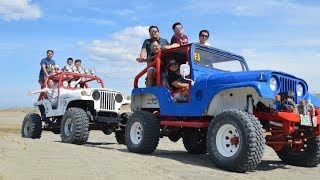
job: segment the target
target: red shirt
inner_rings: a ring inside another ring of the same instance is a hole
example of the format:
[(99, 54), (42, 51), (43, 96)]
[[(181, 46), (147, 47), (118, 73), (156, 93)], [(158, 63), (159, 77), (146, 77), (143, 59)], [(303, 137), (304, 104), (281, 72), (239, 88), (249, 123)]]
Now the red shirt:
[(188, 44), (188, 37), (185, 35), (182, 36), (184, 37), (181, 37), (176, 34), (174, 34), (171, 39), (171, 44), (172, 44), (176, 43), (180, 45), (180, 46)]

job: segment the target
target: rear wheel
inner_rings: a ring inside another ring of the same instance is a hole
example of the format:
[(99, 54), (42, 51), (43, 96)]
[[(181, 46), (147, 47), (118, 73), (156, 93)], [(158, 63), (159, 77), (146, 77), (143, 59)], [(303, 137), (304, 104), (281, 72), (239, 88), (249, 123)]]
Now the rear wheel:
[(121, 144), (126, 144), (125, 141), (125, 131), (123, 130), (118, 130), (116, 131), (115, 132), (115, 137), (118, 143)]
[(240, 110), (233, 109), (224, 111), (216, 116), (211, 122), (207, 134), (207, 148), (211, 159), (214, 164), (218, 167), (229, 171), (240, 172), (245, 172), (254, 170), (261, 161), (263, 155), (265, 144), (265, 140), (262, 131), (262, 127), (258, 119), (254, 116)]
[(60, 134), (61, 133), (61, 129), (59, 128), (55, 128), (51, 130), (54, 134)]
[(26, 138), (30, 138), (34, 139), (38, 138), (38, 140), (41, 136), (42, 130), (42, 124), (40, 115), (39, 115), (35, 113), (28, 113), (24, 118), (22, 125), (21, 133), (22, 137)]
[(148, 154), (153, 153), (158, 145), (159, 141), (160, 133), (160, 125), (159, 121), (152, 113), (148, 112), (147, 112), (137, 111), (139, 112), (134, 112), (130, 117), (127, 123), (125, 131), (125, 140), (128, 150), (132, 152), (139, 153), (143, 153)]
[(184, 128), (183, 131), (182, 137), (184, 146), (187, 151), (192, 154), (203, 154), (207, 152), (206, 149), (206, 133), (200, 129), (192, 128)]
[(313, 137), (304, 142), (304, 145), (300, 147), (295, 147), (299, 145), (287, 145), (283, 147), (280, 151), (276, 152), (278, 156), (284, 163), (297, 166), (308, 167), (313, 167), (317, 166), (320, 162), (320, 137)]
[(67, 143), (77, 144), (81, 144), (85, 143), (88, 139), (89, 135), (89, 118), (85, 111), (83, 109), (79, 108), (71, 108), (67, 109), (63, 117), (61, 127), (61, 136), (62, 142)]
[(167, 135), (169, 139), (173, 142), (177, 142), (182, 136), (182, 132), (180, 128), (172, 128), (171, 130), (170, 128)]

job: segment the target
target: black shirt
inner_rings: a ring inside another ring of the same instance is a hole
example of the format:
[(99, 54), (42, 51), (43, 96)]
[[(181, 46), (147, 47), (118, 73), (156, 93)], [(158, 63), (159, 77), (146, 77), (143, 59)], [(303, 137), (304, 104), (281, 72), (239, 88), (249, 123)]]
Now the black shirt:
[(169, 72), (167, 79), (169, 84), (172, 88), (174, 90), (175, 90), (179, 89), (173, 86), (172, 85), (173, 82), (178, 81), (181, 83), (188, 83), (188, 81), (184, 79), (181, 75), (177, 75), (177, 74), (173, 72)]

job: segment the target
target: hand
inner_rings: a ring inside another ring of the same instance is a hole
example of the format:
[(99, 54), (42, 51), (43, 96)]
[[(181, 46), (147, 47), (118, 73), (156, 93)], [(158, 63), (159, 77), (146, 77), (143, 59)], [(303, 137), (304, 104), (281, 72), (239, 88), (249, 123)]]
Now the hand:
[(168, 45), (163, 45), (165, 46), (161, 46), (161, 50), (163, 50), (170, 49)]
[(136, 62), (137, 61), (140, 63), (145, 62), (147, 60), (143, 58), (138, 57), (140, 58), (136, 58)]
[(28, 91), (27, 94), (28, 96), (32, 95), (32, 91)]

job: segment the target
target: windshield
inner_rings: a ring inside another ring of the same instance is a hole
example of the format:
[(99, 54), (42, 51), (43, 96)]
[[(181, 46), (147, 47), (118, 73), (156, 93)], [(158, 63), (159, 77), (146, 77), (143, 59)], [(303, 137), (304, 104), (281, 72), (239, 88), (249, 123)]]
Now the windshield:
[(246, 71), (246, 68), (242, 61), (236, 59), (240, 57), (232, 57), (232, 55), (224, 54), (218, 54), (200, 49), (199, 50), (198, 48), (194, 50), (194, 62), (199, 65), (215, 69), (220, 71), (233, 72), (242, 71)]

